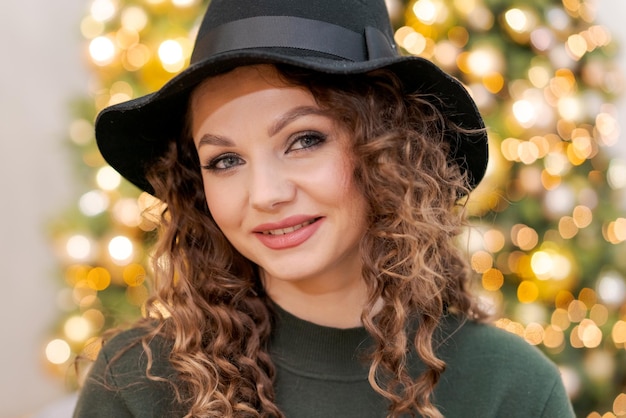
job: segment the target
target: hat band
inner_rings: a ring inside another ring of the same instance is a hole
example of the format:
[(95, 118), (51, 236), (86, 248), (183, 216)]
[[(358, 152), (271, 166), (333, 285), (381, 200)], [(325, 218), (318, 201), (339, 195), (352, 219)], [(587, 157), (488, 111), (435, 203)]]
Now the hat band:
[(381, 31), (373, 27), (366, 27), (363, 35), (343, 27), (326, 22), (290, 16), (259, 16), (230, 22), (217, 27), (198, 39), (191, 58), (191, 63), (195, 63), (216, 54), (243, 49), (268, 48), (293, 48), (312, 51), (331, 55), (351, 61), (365, 61), (372, 59), (397, 56), (395, 47)]

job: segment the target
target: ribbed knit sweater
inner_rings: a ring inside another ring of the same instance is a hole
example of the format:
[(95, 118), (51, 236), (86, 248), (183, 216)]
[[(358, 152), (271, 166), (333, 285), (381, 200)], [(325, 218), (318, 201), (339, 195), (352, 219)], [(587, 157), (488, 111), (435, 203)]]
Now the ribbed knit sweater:
[[(575, 417), (557, 369), (540, 351), (517, 336), (488, 325), (463, 321), (450, 314), (444, 320), (438, 334), (441, 344), (436, 353), (448, 364), (434, 393), (434, 402), (446, 418), (567, 418)], [(386, 416), (387, 402), (372, 389), (367, 379), (369, 366), (362, 361), (362, 354), (372, 346), (372, 339), (364, 328), (340, 329), (320, 326), (300, 319), (278, 308), (278, 318), (271, 345), (272, 358), (277, 368), (276, 402), (288, 418), (380, 418)], [(74, 418), (181, 417), (187, 412), (175, 403), (170, 384), (148, 380), (145, 375), (146, 357), (140, 345), (135, 345), (112, 363), (112, 356), (142, 335), (141, 329), (122, 332), (103, 347), (81, 392)], [(172, 378), (176, 375), (168, 362), (168, 345), (157, 339), (151, 343), (154, 357), (153, 374)], [(408, 365), (414, 375), (425, 368), (415, 353), (409, 353)], [(106, 378), (109, 388), (101, 384)]]

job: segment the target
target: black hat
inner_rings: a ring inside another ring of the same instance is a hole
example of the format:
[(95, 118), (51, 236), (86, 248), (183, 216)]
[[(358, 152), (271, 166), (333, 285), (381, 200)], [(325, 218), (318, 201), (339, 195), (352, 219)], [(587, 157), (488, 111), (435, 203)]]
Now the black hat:
[[(140, 188), (150, 193), (154, 192), (145, 175), (146, 169), (165, 152), (169, 141), (179, 136), (182, 129), (189, 95), (192, 89), (208, 76), (215, 75), (239, 66), (266, 63), (285, 64), (329, 74), (357, 74), (383, 68), (393, 71), (402, 81), (407, 92), (417, 92), (433, 95), (436, 99), (435, 103), (451, 121), (463, 128), (472, 130), (485, 128), (483, 122), (474, 102), (461, 84), (428, 60), (413, 56), (401, 56), (396, 48), (384, 0), (212, 0), (200, 26), (189, 66), (154, 93), (106, 108), (98, 116), (95, 127), (97, 143), (105, 160), (124, 177)], [(477, 185), (484, 175), (488, 159), (487, 136), (484, 131), (470, 135), (452, 134), (447, 138), (452, 144), (451, 158), (467, 171), (471, 187)]]

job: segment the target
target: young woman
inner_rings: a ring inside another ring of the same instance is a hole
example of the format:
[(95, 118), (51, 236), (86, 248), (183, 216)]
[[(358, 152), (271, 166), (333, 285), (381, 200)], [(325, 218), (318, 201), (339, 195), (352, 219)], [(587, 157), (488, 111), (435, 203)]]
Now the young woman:
[(463, 208), (456, 202), (482, 179), (487, 161), (486, 136), (481, 118), (464, 88), (425, 59), (397, 55), (383, 0), (299, 1), (213, 0), (201, 26), (190, 67), (154, 94), (103, 110), (96, 123), (96, 134), (101, 151), (109, 163), (134, 184), (160, 198), (167, 205), (155, 256), (155, 293), (147, 305), (150, 317), (106, 343), (86, 380), (75, 413), (75, 417), (442, 417), (573, 417), (557, 368), (524, 340), (480, 322), (485, 319), (469, 294), (469, 269), (453, 242), (463, 224)]

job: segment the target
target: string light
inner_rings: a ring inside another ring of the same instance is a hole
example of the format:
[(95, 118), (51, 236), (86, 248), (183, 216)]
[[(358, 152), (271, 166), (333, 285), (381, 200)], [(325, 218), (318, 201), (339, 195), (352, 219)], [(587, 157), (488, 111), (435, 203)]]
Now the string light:
[(181, 70), (184, 63), (183, 49), (181, 45), (177, 41), (173, 40), (167, 40), (162, 42), (158, 49), (158, 54), (161, 61), (164, 67), (167, 71), (175, 73)]
[(68, 343), (61, 339), (54, 339), (48, 343), (45, 350), (46, 356), (49, 362), (55, 364), (61, 364), (65, 363), (70, 359), (71, 353), (71, 349)]
[(115, 56), (115, 46), (112, 40), (105, 36), (99, 36), (92, 40), (89, 46), (89, 51), (94, 63), (101, 66), (105, 66), (112, 63)]
[(109, 166), (105, 166), (98, 170), (96, 177), (96, 181), (98, 185), (101, 189), (109, 191), (115, 189), (120, 186), (121, 180), (121, 176), (113, 168)]
[(90, 11), (92, 16), (94, 20), (101, 22), (105, 22), (113, 18), (116, 12), (116, 7), (112, 0), (94, 0), (91, 5)]
[(116, 236), (110, 240), (108, 247), (109, 254), (115, 261), (119, 263), (123, 263), (128, 260), (133, 256), (134, 247), (132, 242), (127, 237), (123, 236)]
[(72, 258), (79, 261), (88, 259), (90, 257), (92, 250), (92, 245), (90, 239), (83, 235), (74, 235), (67, 240), (66, 247), (67, 254)]
[(136, 32), (140, 32), (147, 26), (148, 22), (148, 16), (144, 9), (138, 6), (129, 6), (122, 11), (121, 17), (121, 21), (122, 27)]
[(97, 190), (93, 190), (84, 194), (79, 200), (79, 205), (81, 212), (87, 216), (95, 216), (103, 212), (108, 208), (109, 204), (109, 199), (107, 195), (101, 191)]

